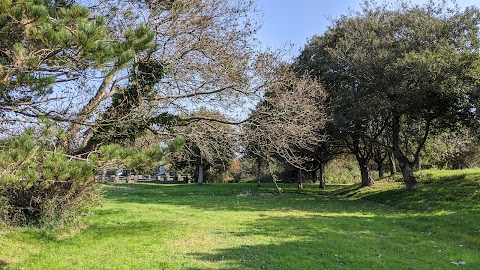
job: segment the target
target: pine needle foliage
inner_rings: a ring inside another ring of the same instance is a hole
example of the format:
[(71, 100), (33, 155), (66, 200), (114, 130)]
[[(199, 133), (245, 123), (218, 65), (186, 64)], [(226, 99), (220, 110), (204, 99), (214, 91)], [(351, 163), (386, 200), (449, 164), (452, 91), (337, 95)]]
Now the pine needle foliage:
[(50, 149), (48, 142), (34, 138), (32, 129), (21, 136), (6, 141), (1, 144), (0, 155), (0, 222), (9, 225), (62, 226), (74, 220), (86, 205), (93, 203), (99, 198), (93, 175), (93, 164), (86, 161), (73, 159), (67, 156), (62, 149)]

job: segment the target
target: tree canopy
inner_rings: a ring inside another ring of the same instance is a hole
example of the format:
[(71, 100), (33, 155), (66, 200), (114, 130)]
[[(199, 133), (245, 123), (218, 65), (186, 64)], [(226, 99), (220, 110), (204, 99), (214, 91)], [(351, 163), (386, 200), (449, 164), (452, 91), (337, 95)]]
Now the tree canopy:
[[(332, 102), (337, 130), (344, 139), (347, 132), (349, 138), (346, 142), (354, 153), (363, 152), (362, 156), (368, 160), (371, 156), (367, 151), (371, 144), (365, 140), (375, 141), (381, 133), (388, 131), (392, 149), (400, 165), (407, 187), (412, 190), (416, 183), (412, 169), (430, 133), (436, 128), (443, 128), (452, 123), (470, 120), (476, 110), (474, 98), (479, 85), (479, 43), (478, 27), (480, 18), (478, 9), (472, 6), (461, 11), (459, 7), (450, 8), (446, 2), (438, 3), (431, 1), (423, 5), (400, 2), (392, 6), (376, 4), (366, 1), (362, 11), (349, 14), (337, 19), (324, 35), (312, 37), (297, 61), (300, 70), (319, 80), (324, 84)], [(376, 132), (371, 132), (375, 126)]]
[(324, 34), (313, 36), (292, 65), (282, 62), (275, 51), (261, 51), (255, 38), (259, 25), (255, 2), (248, 0), (195, 0), (121, 1), (117, 0), (65, 1), (24, 0), (20, 1), (0, 1), (0, 121), (5, 135), (8, 129), (21, 133), (30, 126), (55, 125), (51, 148), (76, 158), (85, 159), (93, 152), (100, 152), (111, 144), (126, 146), (149, 140), (162, 147), (174, 138), (185, 140), (182, 160), (208, 166), (226, 166), (241, 150), (268, 164), (276, 158), (302, 171), (323, 171), (322, 166), (337, 153), (347, 150), (355, 156), (361, 172), (363, 186), (371, 185), (370, 161), (374, 160), (380, 168), (387, 157), (395, 156), (401, 168), (406, 186), (412, 190), (416, 185), (413, 169), (432, 134), (441, 138), (442, 131), (460, 124), (467, 126), (478, 121), (480, 70), (479, 8), (471, 7), (462, 10), (446, 1), (415, 4), (405, 1), (381, 5), (366, 0), (361, 11), (353, 11), (335, 20)]

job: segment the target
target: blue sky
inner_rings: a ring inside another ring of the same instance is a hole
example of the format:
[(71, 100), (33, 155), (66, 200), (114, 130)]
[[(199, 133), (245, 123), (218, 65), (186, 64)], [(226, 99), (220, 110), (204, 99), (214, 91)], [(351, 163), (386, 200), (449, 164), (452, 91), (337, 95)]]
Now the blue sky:
[[(308, 38), (316, 34), (322, 34), (330, 23), (329, 18), (337, 18), (341, 15), (346, 13), (349, 9), (358, 10), (363, 0), (298, 0), (294, 1), (276, 0), (257, 0), (257, 4), (263, 15), (263, 25), (257, 36), (264, 46), (271, 46), (277, 48), (283, 48), (293, 44), (293, 48), (290, 55), (294, 57), (305, 44)], [(480, 6), (480, 0), (458, 0), (457, 2), (461, 7), (475, 5)], [(425, 0), (416, 0), (413, 2), (423, 3)]]

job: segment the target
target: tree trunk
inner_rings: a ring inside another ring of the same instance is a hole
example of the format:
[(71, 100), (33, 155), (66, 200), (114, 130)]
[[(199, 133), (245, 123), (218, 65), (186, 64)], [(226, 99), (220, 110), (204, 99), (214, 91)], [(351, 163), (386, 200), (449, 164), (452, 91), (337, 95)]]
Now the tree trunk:
[(368, 165), (368, 159), (364, 158), (357, 157), (357, 159), (359, 166), (361, 174), (361, 185), (362, 187), (369, 186), (373, 185), (374, 183), (373, 179), (371, 177)]
[(259, 163), (256, 164), (258, 165), (257, 168), (256, 176), (257, 180), (257, 187), (260, 187), (261, 185), (261, 164)]
[(379, 178), (384, 178), (384, 166), (383, 162), (378, 162), (377, 165), (379, 176)]
[(104, 78), (95, 95), (89, 101), (81, 110), (65, 133), (64, 139), (59, 140), (56, 145), (67, 148), (69, 143), (78, 141), (78, 133), (84, 125), (87, 119), (92, 116), (94, 112), (100, 105), (103, 100), (109, 96), (113, 95), (113, 90), (107, 94), (108, 88), (111, 84), (117, 73), (118, 66), (114, 66)]
[(303, 190), (303, 184), (302, 180), (301, 169), (297, 169), (297, 178), (298, 188), (299, 190)]
[(102, 169), (102, 180), (100, 181), (105, 182), (106, 180), (106, 176), (107, 170), (105, 166), (103, 166)]
[(320, 165), (319, 172), (319, 182), (320, 180), (319, 188), (325, 189), (326, 187), (325, 170), (325, 164), (323, 161)]
[(408, 161), (402, 164), (401, 162), (400, 166), (402, 171), (403, 179), (404, 177), (404, 182), (408, 190), (413, 191), (416, 185), (416, 179), (413, 173), (414, 163)]
[(389, 158), (390, 172), (390, 176), (394, 176), (396, 174), (397, 170), (395, 162), (393, 153), (392, 153)]
[(199, 185), (203, 184), (204, 180), (204, 168), (203, 163), (200, 163), (198, 166), (198, 183)]
[[(404, 179), (404, 183), (409, 191), (413, 191), (416, 185), (416, 179), (413, 173), (414, 162), (409, 161), (407, 157), (403, 153), (400, 148), (400, 117), (401, 116), (397, 115), (393, 117), (392, 127), (393, 133), (392, 132), (393, 138), (393, 148), (395, 156), (399, 162), (400, 167), (402, 171), (402, 175)], [(419, 152), (417, 150), (417, 155)]]

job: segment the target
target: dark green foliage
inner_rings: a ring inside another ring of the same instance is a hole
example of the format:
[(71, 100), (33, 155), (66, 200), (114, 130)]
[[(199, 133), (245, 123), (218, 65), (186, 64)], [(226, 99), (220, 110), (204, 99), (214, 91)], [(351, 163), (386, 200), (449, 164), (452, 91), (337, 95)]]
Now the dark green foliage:
[(60, 226), (71, 221), (78, 215), (82, 208), (98, 199), (98, 195), (93, 175), (93, 165), (88, 162), (76, 160), (69, 158), (59, 149), (50, 151), (47, 143), (34, 140), (30, 131), (20, 137), (14, 138), (2, 144), (0, 152), (0, 169), (2, 173), (0, 177), (0, 216), (1, 222), (10, 225), (21, 225)]
[(166, 71), (165, 64), (158, 60), (148, 60), (150, 61), (142, 62), (138, 63), (137, 68), (136, 76), (140, 87), (152, 88), (156, 84), (160, 82), (166, 75)]
[(432, 1), (424, 5), (398, 2), (395, 6), (378, 5), (372, 1), (366, 1), (362, 11), (344, 16), (334, 22), (323, 36), (314, 36), (296, 62), (299, 69), (324, 83), (332, 103), (334, 122), (338, 128), (334, 136), (340, 136), (358, 158), (367, 163), (377, 139), (388, 134), (388, 141), (398, 161), (408, 188), (413, 189), (415, 185), (415, 178), (412, 172), (426, 141), (432, 132), (450, 127), (459, 122), (472, 122), (473, 112), (477, 111), (475, 100), (479, 85), (479, 45), (478, 26), (480, 18), (480, 10), (474, 6), (466, 9), (449, 8), (446, 1), (439, 3)]
[[(151, 54), (154, 50), (155, 52), (156, 44), (153, 42), (155, 38), (155, 32), (148, 26), (144, 24), (140, 24), (134, 28), (128, 28), (124, 34), (124, 41), (115, 43), (115, 52), (117, 55), (115, 66), (120, 67), (124, 67), (129, 65), (134, 60), (137, 53), (144, 52)], [(141, 76), (157, 76), (157, 78), (163, 78), (163, 67), (161, 67), (159, 74), (154, 74), (138, 75)], [(161, 64), (153, 60), (151, 60), (144, 63), (145, 65), (149, 65), (152, 63), (156, 63)]]
[[(173, 114), (165, 112), (161, 113), (150, 113), (149, 101), (156, 95), (154, 86), (160, 82), (166, 74), (165, 64), (157, 60), (150, 60), (145, 62), (136, 63), (130, 71), (132, 78), (127, 86), (119, 89), (112, 97), (112, 103), (103, 114), (101, 119), (97, 121), (97, 126), (93, 136), (89, 141), (87, 147), (83, 151), (94, 149), (98, 144), (111, 144), (109, 143), (123, 144), (126, 142), (133, 142), (137, 138), (145, 134), (146, 130), (155, 125), (168, 129), (179, 123), (179, 118)], [(145, 34), (141, 30), (138, 35)]]
[(160, 61), (154, 60), (149, 61), (136, 64), (136, 70), (132, 71), (133, 78), (129, 85), (113, 95), (111, 109), (112, 113), (123, 113), (126, 115), (132, 112), (132, 110), (136, 108), (144, 101), (152, 97), (154, 93), (154, 85), (161, 81), (165, 74), (165, 70), (163, 65)]
[(113, 144), (100, 146), (95, 158), (99, 167), (114, 170), (121, 168), (126, 168), (130, 170), (135, 174), (150, 174), (152, 175), (156, 173), (158, 169), (158, 165), (164, 158), (165, 149), (158, 144), (148, 148), (144, 147), (140, 150), (129, 147), (124, 147)]

